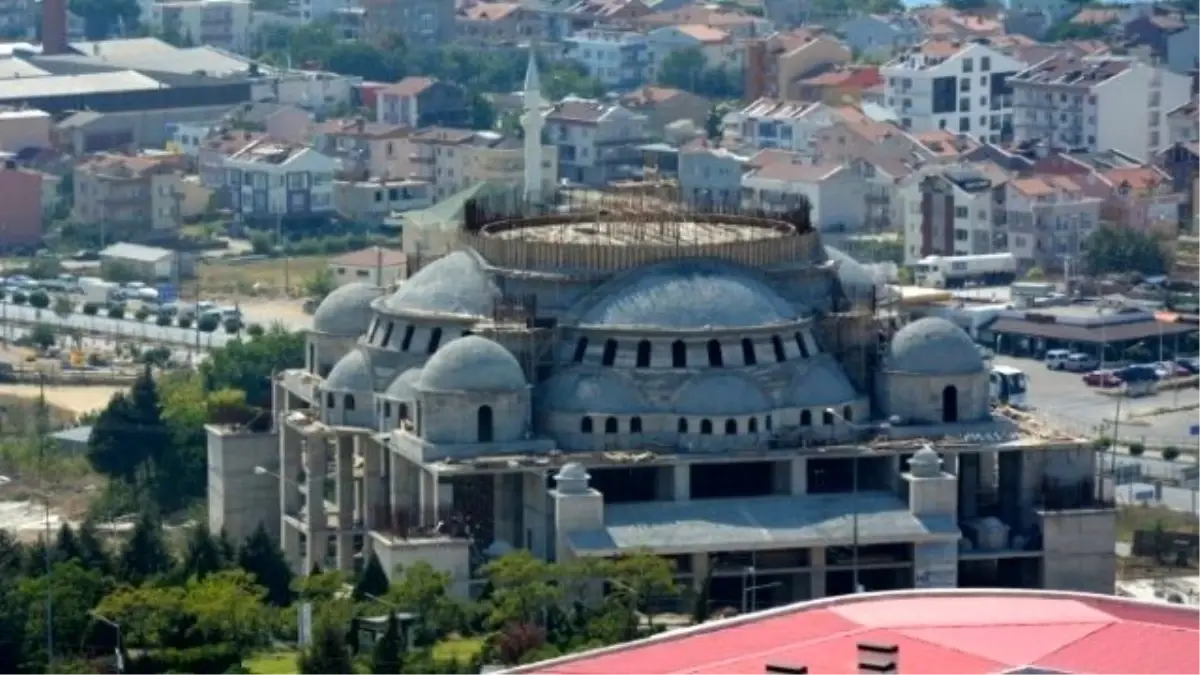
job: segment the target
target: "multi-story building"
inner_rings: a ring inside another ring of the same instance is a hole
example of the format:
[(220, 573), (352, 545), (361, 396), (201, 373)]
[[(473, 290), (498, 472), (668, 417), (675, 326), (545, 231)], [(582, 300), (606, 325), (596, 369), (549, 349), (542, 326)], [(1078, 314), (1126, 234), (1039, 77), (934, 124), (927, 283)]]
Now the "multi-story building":
[(193, 44), (214, 46), (240, 53), (248, 53), (252, 47), (253, 35), (251, 2), (247, 0), (171, 0), (152, 4), (146, 22), (154, 29), (168, 35), (174, 34)]
[(643, 161), (639, 146), (650, 141), (647, 116), (631, 112), (622, 106), (589, 100), (567, 99), (554, 106), (544, 119), (548, 142), (556, 146), (560, 177), (587, 185), (602, 186), (613, 180), (632, 176)]
[(223, 158), (224, 182), (221, 191), (227, 204), (241, 219), (249, 221), (284, 221), (326, 218), (334, 213), (333, 182), (335, 172), (340, 168), (338, 162), (309, 147), (267, 138), (252, 141)]
[(0, 110), (0, 152), (16, 153), (29, 149), (46, 149), (52, 146), (53, 118), (44, 111), (33, 109), (21, 109), (19, 110)]
[(1079, 261), (1083, 243), (1099, 224), (1102, 200), (1086, 193), (1083, 188), (1070, 177), (1051, 174), (1035, 175), (1009, 180), (1005, 185), (1004, 220), (1007, 228), (1008, 249), (1023, 267), (1037, 266), (1046, 269), (1058, 269), (1064, 265), (1064, 255)]
[(646, 37), (638, 32), (593, 28), (577, 32), (565, 39), (566, 56), (580, 63), (590, 75), (610, 87), (622, 89), (636, 87), (646, 80), (649, 63), (648, 47)]
[(834, 108), (819, 102), (786, 101), (766, 98), (762, 98), (751, 103), (737, 113), (726, 118), (726, 122), (742, 143), (755, 149), (782, 149), (805, 153), (811, 153), (815, 145), (819, 132), (839, 122), (840, 118)]
[(41, 243), (43, 232), (44, 215), (43, 194), (43, 174), (36, 172), (19, 169), (12, 160), (0, 162), (0, 204), (3, 204), (4, 215), (0, 220), (0, 250), (8, 251), (28, 247), (35, 247)]
[(1007, 252), (1009, 244), (1004, 223), (1007, 173), (989, 162), (948, 166), (932, 165), (921, 168), (905, 178), (898, 192), (902, 205), (905, 244), (904, 261), (906, 265), (913, 265), (922, 258), (932, 255), (947, 256)]
[(344, 218), (357, 222), (378, 225), (394, 213), (427, 208), (433, 204), (433, 186), (426, 181), (413, 179), (381, 179), (374, 180), (335, 180), (333, 194), (334, 205), (338, 214)]
[(545, 16), (529, 9), (516, 2), (478, 2), (460, 7), (456, 16), (456, 31), (459, 39), (476, 45), (511, 46), (536, 42), (545, 39), (548, 23)]
[(748, 158), (736, 154), (727, 149), (713, 146), (706, 142), (697, 140), (680, 148), (678, 156), (678, 181), (681, 201), (701, 207), (711, 206), (728, 210), (741, 207), (742, 178)]
[[(410, 159), (414, 168), (413, 176), (432, 185), (432, 198), (435, 203), (477, 183), (484, 182), (514, 186), (523, 184), (524, 175), (524, 159), (522, 142), (506, 138), (496, 133), (434, 127), (415, 132), (409, 139)], [(542, 149), (543, 194), (552, 194), (558, 179), (557, 147), (545, 144)]]
[(1171, 110), (1166, 114), (1169, 143), (1173, 144), (1180, 143), (1193, 143), (1200, 142), (1200, 114), (1198, 114), (1198, 100), (1194, 96), (1190, 101)]
[(1160, 149), (1169, 144), (1168, 113), (1191, 99), (1190, 78), (1126, 57), (1105, 56), (1085, 57), (1059, 55), (1045, 60), (1009, 78), (1013, 93), (1014, 140), (1018, 143), (1041, 141), (1053, 147), (1093, 151), (1116, 149), (1145, 162)]
[(31, 0), (0, 0), (0, 39), (9, 40), (27, 39), (34, 37), (32, 33), (35, 25), (35, 3)]
[(885, 81), (886, 105), (894, 111), (903, 129), (919, 132), (943, 129), (956, 133), (963, 133), (990, 142), (1000, 142), (1012, 137), (1012, 92), (1008, 79), (1025, 68), (1024, 64), (984, 44), (937, 40), (931, 40), (883, 65), (879, 71)]
[(80, 225), (94, 229), (104, 241), (143, 241), (175, 232), (181, 224), (181, 202), (186, 194), (183, 185), (185, 157), (172, 155), (150, 156), (96, 155), (75, 166), (73, 181), (73, 220)]
[(1153, 14), (1140, 16), (1126, 23), (1122, 28), (1128, 45), (1145, 47), (1154, 61), (1179, 74), (1188, 75), (1200, 65), (1200, 27), (1195, 16), (1185, 17), (1181, 15)]
[(468, 108), (466, 94), (462, 87), (430, 77), (408, 76), (397, 83), (376, 90), (376, 120), (384, 124), (423, 127), (436, 125), (451, 126), (467, 126)]
[(737, 73), (742, 72), (745, 58), (745, 52), (742, 42), (735, 40), (731, 33), (706, 25), (691, 24), (666, 26), (649, 31), (646, 37), (649, 57), (648, 76), (653, 79), (657, 77), (658, 70), (669, 55), (680, 50), (695, 49), (703, 53), (708, 68), (721, 69)]
[(681, 120), (688, 120), (698, 129), (704, 128), (713, 108), (713, 103), (704, 97), (679, 89), (656, 86), (644, 86), (621, 95), (617, 101), (626, 109), (646, 116), (649, 130), (656, 137), (667, 136), (668, 125)]
[(407, 44), (432, 45), (448, 44), (454, 37), (456, 32), (455, 12), (456, 0), (362, 0), (361, 4), (365, 11), (364, 37), (373, 44), (381, 47), (395, 36), (401, 37)]
[(415, 168), (410, 158), (411, 148), (405, 140), (415, 132), (411, 126), (373, 122), (358, 118), (329, 120), (319, 125), (313, 141), (313, 147), (324, 155), (339, 160), (345, 173), (357, 182), (367, 178), (388, 179), (404, 179), (413, 175)]
[(744, 206), (749, 209), (761, 209), (774, 213), (786, 213), (806, 202), (811, 208), (811, 220), (814, 226), (823, 232), (855, 232), (861, 230), (865, 219), (862, 181), (843, 164), (833, 163), (811, 163), (798, 154), (779, 158), (745, 174), (742, 180)]
[(753, 99), (767, 97), (802, 100), (796, 87), (797, 81), (812, 74), (849, 63), (852, 57), (851, 50), (841, 42), (828, 36), (804, 29), (796, 29), (791, 31), (775, 33), (765, 38), (745, 41), (745, 68), (746, 98)]
[(928, 34), (927, 28), (910, 13), (898, 12), (893, 14), (883, 15), (866, 14), (854, 16), (841, 24), (839, 31), (848, 46), (858, 53), (871, 58), (886, 60), (901, 52), (917, 45), (925, 40)]

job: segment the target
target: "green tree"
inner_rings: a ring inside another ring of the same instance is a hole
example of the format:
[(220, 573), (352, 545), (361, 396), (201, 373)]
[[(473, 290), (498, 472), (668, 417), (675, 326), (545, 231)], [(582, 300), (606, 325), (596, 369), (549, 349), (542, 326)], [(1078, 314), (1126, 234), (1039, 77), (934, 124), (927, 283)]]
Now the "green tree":
[(54, 327), (48, 324), (38, 323), (34, 327), (29, 336), (29, 343), (44, 351), (55, 345), (57, 341), (57, 333)]
[(718, 107), (714, 104), (710, 109), (705, 122), (705, 129), (707, 137), (710, 141), (716, 142), (720, 140), (722, 136), (722, 116)]
[(33, 307), (39, 309), (45, 309), (49, 307), (51, 303), (51, 298), (47, 292), (39, 289), (32, 292), (29, 297), (29, 304)]
[(73, 529), (69, 523), (64, 522), (60, 527), (57, 536), (54, 553), (54, 560), (61, 561), (75, 560), (83, 562), (83, 550)]
[(244, 543), (237, 555), (238, 565), (253, 577), (255, 581), (266, 589), (266, 601), (275, 606), (282, 607), (292, 604), (292, 582), (293, 574), (282, 553), (279, 546), (272, 541), (264, 526), (260, 524)]
[(377, 556), (372, 552), (358, 579), (354, 588), (353, 595), (356, 600), (361, 600), (368, 597), (379, 597), (384, 595), (389, 591), (390, 582)]
[(677, 49), (670, 52), (663, 58), (658, 69), (658, 84), (697, 93), (707, 67), (707, 63), (703, 52), (698, 48)]
[(667, 559), (647, 551), (640, 551), (614, 558), (606, 566), (606, 572), (617, 594), (628, 594), (634, 621), (633, 626), (636, 630), (636, 612), (640, 611), (646, 615), (649, 626), (653, 630), (653, 611), (657, 604), (677, 596), (680, 590), (674, 580), (674, 572), (673, 563)]
[(437, 570), (428, 563), (423, 561), (395, 571), (396, 580), (385, 597), (389, 604), (408, 610), (417, 615), (417, 625), (414, 631), (414, 642), (419, 645), (429, 645), (455, 628), (462, 616), (458, 603), (448, 594), (452, 576), (447, 572)]
[(1056, 24), (1050, 28), (1045, 37), (1045, 42), (1054, 42), (1078, 40), (1102, 40), (1109, 37), (1114, 28), (1114, 24), (1078, 23), (1064, 21)]
[(83, 19), (84, 35), (88, 40), (102, 40), (115, 34), (121, 27), (127, 35), (131, 33), (137, 28), (140, 14), (140, 6), (136, 0), (70, 0), (69, 5), (70, 11)]
[(989, 4), (988, 0), (942, 0), (942, 4), (947, 7), (962, 12), (969, 12), (982, 10), (988, 8)]
[(254, 582), (251, 576), (242, 570), (222, 570), (209, 575), (202, 580), (197, 578), (190, 579), (186, 587), (186, 607), (194, 622), (193, 633), (197, 635), (203, 644), (230, 644), (239, 656), (243, 656), (253, 647), (260, 644), (273, 626), (273, 612), (264, 604), (265, 590)]
[(90, 519), (86, 519), (80, 526), (76, 534), (80, 552), (80, 560), (86, 569), (97, 571), (106, 576), (113, 573), (113, 565), (111, 557), (107, 548), (96, 529), (96, 524)]
[(385, 631), (373, 648), (370, 661), (370, 672), (378, 674), (392, 674), (401, 672), (404, 664), (404, 652), (406, 647), (400, 632), (399, 620), (394, 612), (390, 612)]
[(124, 582), (136, 584), (169, 572), (173, 564), (162, 533), (162, 526), (157, 517), (148, 513), (142, 515), (136, 524), (129, 541), (121, 552), (118, 563), (118, 576)]
[(122, 642), (126, 647), (140, 649), (166, 648), (183, 649), (196, 643), (189, 634), (194, 623), (187, 610), (185, 588), (182, 584), (165, 586), (146, 584), (137, 586), (122, 585), (102, 599), (96, 607), (96, 612), (106, 618), (116, 622), (122, 627)]
[(22, 599), (18, 597), (18, 576), (0, 573), (0, 672), (9, 673), (18, 673), (25, 664), (25, 628), (27, 624), (27, 606), (20, 604)]
[[(170, 458), (170, 432), (163, 418), (156, 384), (147, 365), (127, 394), (117, 394), (97, 418), (88, 446), (88, 459), (96, 470), (135, 488), (158, 503), (171, 507), (176, 506), (176, 494), (170, 473), (173, 468)], [(160, 484), (155, 483), (158, 476), (164, 477)]]
[(1091, 274), (1100, 274), (1126, 272), (1136, 272), (1147, 276), (1164, 274), (1168, 266), (1168, 259), (1160, 242), (1153, 234), (1128, 227), (1104, 225), (1091, 234), (1084, 242), (1084, 265)]
[(211, 351), (208, 359), (201, 364), (200, 372), (204, 380), (204, 389), (210, 392), (225, 389), (243, 390), (248, 404), (266, 409), (271, 407), (271, 377), (283, 370), (302, 367), (304, 363), (304, 338), (302, 334), (290, 332), (276, 323), (260, 337), (247, 340), (232, 340), (223, 347)]
[(51, 605), (51, 630), (58, 639), (76, 639), (84, 634), (91, 621), (91, 611), (107, 592), (107, 583), (96, 570), (85, 570), (76, 560), (55, 564), (49, 574), (18, 581), (16, 601), (26, 608), (25, 643), (23, 651), (29, 664), (37, 664), (31, 672), (44, 672), (48, 661), (46, 650), (46, 614), (47, 596)]
[(318, 303), (331, 293), (337, 286), (332, 271), (326, 268), (322, 268), (305, 280), (303, 284), (304, 293)]
[(488, 99), (482, 94), (478, 92), (473, 92), (470, 96), (468, 104), (469, 112), (469, 124), (472, 129), (483, 130), (490, 130), (494, 128), (497, 122), (497, 113), (494, 107)]
[(74, 310), (74, 304), (68, 296), (60, 295), (55, 298), (53, 311), (58, 317), (66, 319)]
[(199, 523), (189, 534), (185, 554), (181, 561), (181, 571), (185, 578), (195, 577), (202, 580), (209, 575), (228, 568), (232, 561), (226, 558), (218, 537), (213, 536), (206, 523)]
[(327, 611), (318, 613), (318, 617), (314, 620), (313, 639), (312, 645), (301, 653), (298, 664), (300, 673), (309, 674), (341, 674), (354, 672), (354, 668), (345, 639), (346, 624), (340, 612)]
[(512, 624), (540, 624), (548, 608), (556, 604), (561, 596), (561, 590), (554, 582), (550, 564), (533, 556), (528, 550), (520, 549), (505, 555), (487, 564), (483, 570), (492, 585), (490, 624), (497, 628)]

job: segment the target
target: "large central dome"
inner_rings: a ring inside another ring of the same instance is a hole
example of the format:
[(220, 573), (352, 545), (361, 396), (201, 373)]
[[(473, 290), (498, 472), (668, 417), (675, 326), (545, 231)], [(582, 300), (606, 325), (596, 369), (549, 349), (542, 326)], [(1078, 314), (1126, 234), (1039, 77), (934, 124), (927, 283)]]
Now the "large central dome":
[(730, 266), (690, 262), (649, 270), (625, 286), (618, 288), (583, 314), (579, 324), (612, 327), (635, 327), (643, 329), (694, 330), (748, 327), (792, 322), (798, 318), (795, 308), (766, 285)]

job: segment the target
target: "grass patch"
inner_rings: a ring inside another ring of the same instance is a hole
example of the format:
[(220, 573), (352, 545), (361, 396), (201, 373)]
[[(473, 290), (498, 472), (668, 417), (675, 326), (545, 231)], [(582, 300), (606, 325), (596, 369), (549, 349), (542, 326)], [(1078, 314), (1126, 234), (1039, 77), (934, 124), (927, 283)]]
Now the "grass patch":
[(454, 658), (460, 662), (468, 662), (474, 659), (481, 652), (483, 645), (483, 638), (450, 638), (437, 643), (432, 650), (434, 658), (440, 661), (447, 661)]
[[(330, 258), (326, 256), (310, 256), (308, 257), (276, 258), (238, 264), (227, 262), (217, 262), (198, 266), (200, 292), (205, 296), (221, 296), (250, 295), (258, 285), (259, 295), (276, 296), (285, 294), (285, 277), (287, 295), (299, 297), (304, 281), (318, 271), (327, 267)], [(194, 285), (185, 283), (181, 291), (185, 293), (194, 293)]]
[(1157, 506), (1125, 506), (1118, 509), (1117, 520), (1117, 540), (1127, 542), (1132, 541), (1134, 530), (1153, 530), (1161, 524), (1162, 529), (1167, 531), (1188, 532), (1194, 533), (1199, 531), (1196, 515)]
[(247, 660), (244, 665), (249, 672), (258, 675), (288, 675), (298, 672), (298, 654), (294, 651), (276, 651), (257, 655)]

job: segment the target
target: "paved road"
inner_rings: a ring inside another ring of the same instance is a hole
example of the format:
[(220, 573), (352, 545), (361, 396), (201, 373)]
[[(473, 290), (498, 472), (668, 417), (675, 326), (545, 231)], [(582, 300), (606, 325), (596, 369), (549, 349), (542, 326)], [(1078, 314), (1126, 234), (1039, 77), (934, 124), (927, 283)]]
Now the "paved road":
[[(1132, 483), (1116, 487), (1116, 498), (1119, 504), (1145, 504), (1164, 507), (1176, 511), (1185, 513), (1190, 512), (1200, 515), (1200, 495), (1194, 490), (1170, 487), (1162, 487), (1162, 500), (1153, 499), (1154, 485), (1146, 483)], [(1146, 495), (1150, 495), (1148, 499), (1140, 498)]]
[[(0, 324), (4, 324), (6, 333), (11, 329), (10, 323), (14, 320), (29, 322), (38, 322), (66, 328), (75, 328), (85, 331), (99, 331), (119, 337), (124, 336), (158, 342), (165, 342), (184, 345), (196, 343), (197, 331), (193, 328), (185, 329), (174, 326), (158, 326), (152, 321), (139, 322), (133, 319), (114, 319), (98, 316), (89, 316), (79, 313), (61, 317), (48, 310), (39, 310), (26, 306), (19, 306), (5, 303), (0, 306)], [(232, 338), (221, 329), (210, 334), (201, 334), (200, 341), (202, 346), (220, 346)]]

